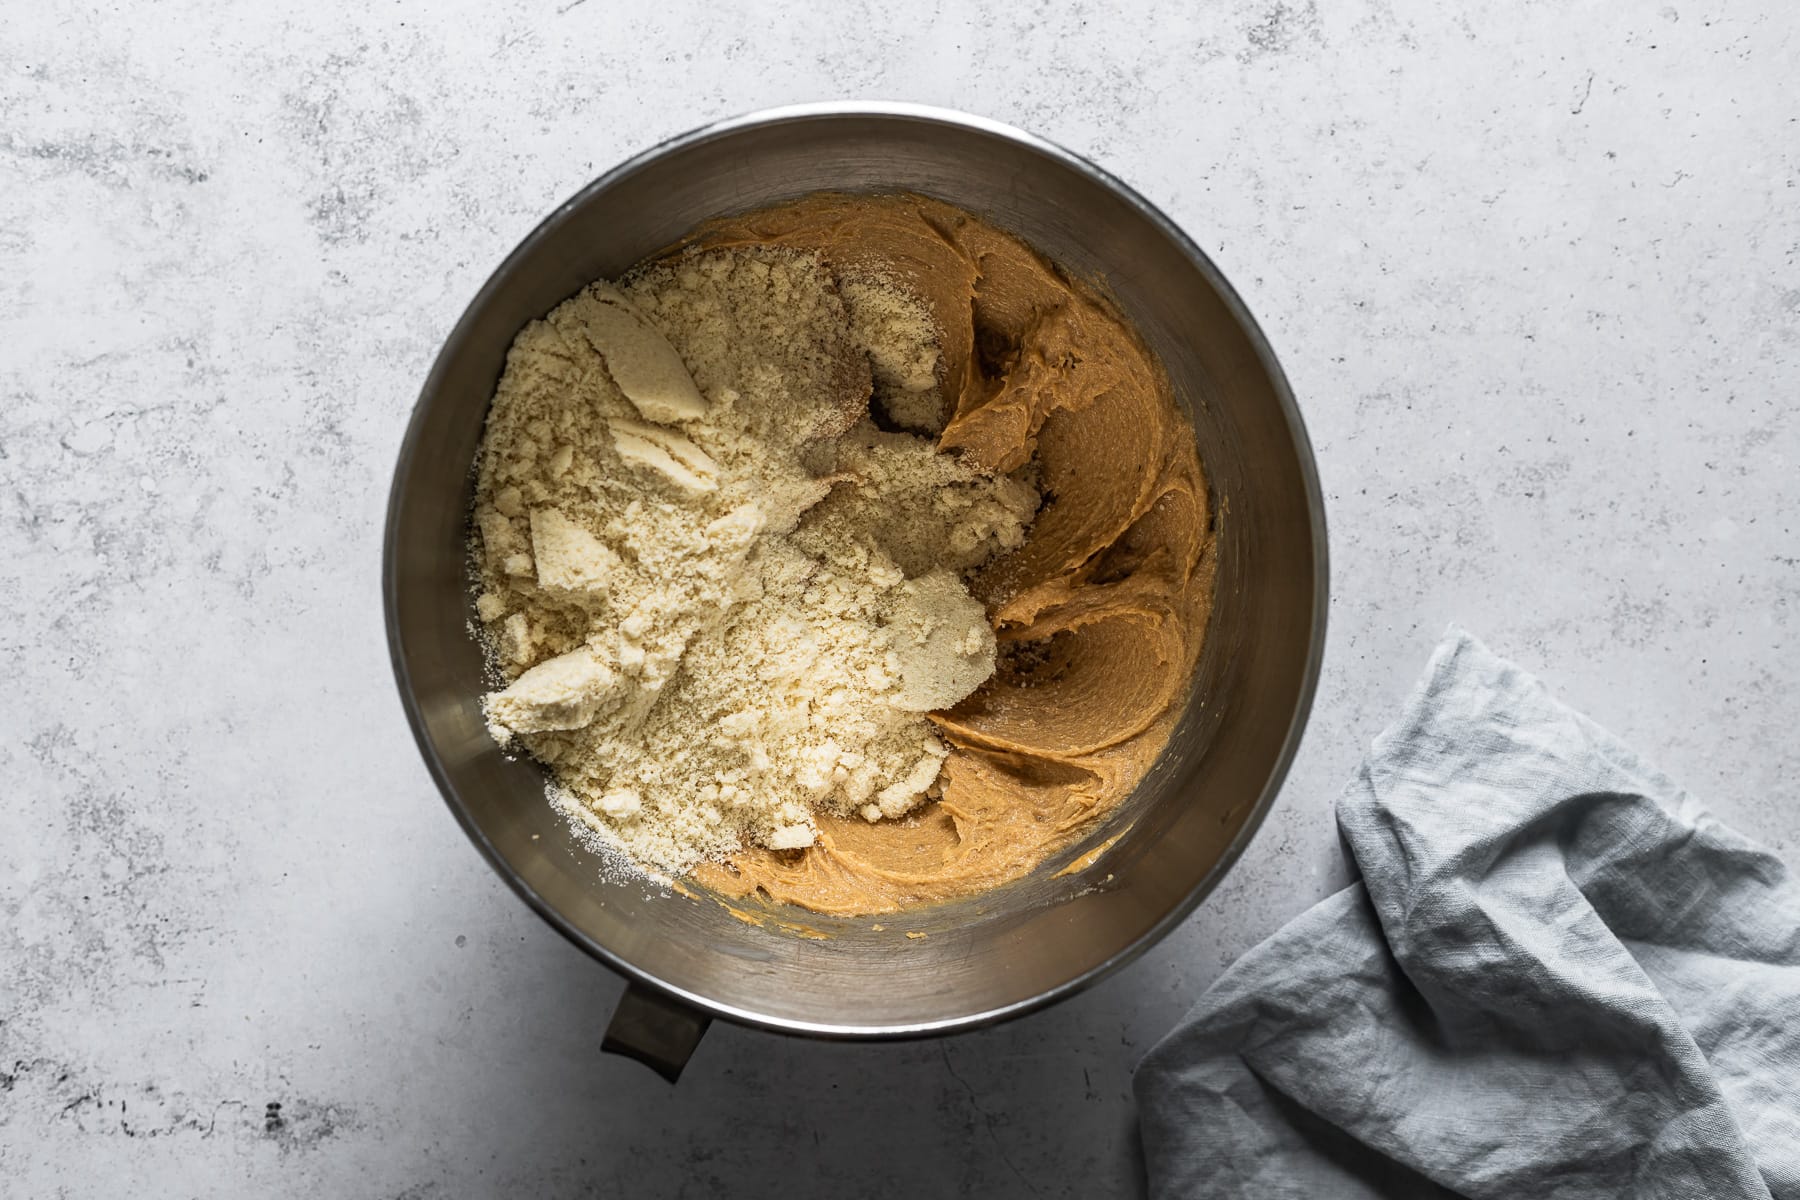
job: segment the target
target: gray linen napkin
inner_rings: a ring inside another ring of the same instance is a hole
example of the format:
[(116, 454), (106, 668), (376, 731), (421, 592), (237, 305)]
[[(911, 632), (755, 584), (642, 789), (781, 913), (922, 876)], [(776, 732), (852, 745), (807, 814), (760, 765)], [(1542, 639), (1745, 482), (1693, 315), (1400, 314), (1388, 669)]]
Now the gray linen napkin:
[(1135, 1077), (1150, 1194), (1155, 1197), (1800, 1197), (1800, 888), (1776, 858), (1699, 810), (1674, 784), (1593, 723), (1552, 699), (1537, 680), (1453, 629), (1398, 721), (1380, 737), (1337, 807), (1339, 825), (1364, 881), (1321, 903), (1246, 955), (1209, 989), (1179, 1027), (1147, 1054)]

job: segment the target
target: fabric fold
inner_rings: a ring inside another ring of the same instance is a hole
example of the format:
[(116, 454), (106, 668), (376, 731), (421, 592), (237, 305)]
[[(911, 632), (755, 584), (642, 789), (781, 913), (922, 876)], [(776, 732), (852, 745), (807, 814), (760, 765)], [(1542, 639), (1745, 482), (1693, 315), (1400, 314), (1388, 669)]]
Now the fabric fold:
[(1536, 679), (1452, 629), (1398, 720), (1380, 736), (1337, 806), (1338, 823), (1363, 879), (1295, 920), (1234, 965), (1142, 1063), (1135, 1079), (1152, 1196), (1515, 1197), (1800, 1197), (1800, 889), (1779, 860), (1703, 812), (1675, 784), (1598, 726), (1554, 700)]

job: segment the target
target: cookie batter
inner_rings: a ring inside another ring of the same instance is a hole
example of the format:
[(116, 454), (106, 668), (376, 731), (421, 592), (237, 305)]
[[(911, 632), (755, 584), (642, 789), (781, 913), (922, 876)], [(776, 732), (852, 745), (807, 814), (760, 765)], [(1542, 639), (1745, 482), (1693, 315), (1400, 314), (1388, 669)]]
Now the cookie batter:
[(950, 205), (924, 198), (822, 195), (705, 226), (691, 241), (701, 247), (770, 246), (816, 251), (836, 270), (891, 276), (925, 300), (940, 333), (943, 422), (938, 445), (989, 471), (1008, 472), (1036, 459), (1045, 500), (1023, 545), (984, 567), (969, 587), (986, 608), (1000, 647), (997, 674), (961, 703), (932, 717), (951, 749), (938, 777), (942, 797), (906, 818), (872, 822), (820, 813), (816, 843), (798, 852), (752, 847), (693, 871), (695, 882), (731, 898), (760, 895), (825, 914), (879, 914), (975, 893), (1018, 879), (1081, 836), (1129, 794), (1158, 756), (1179, 716), (1207, 626), (1213, 587), (1212, 518), (1192, 430), (1179, 414), (1162, 368), (1112, 306), (1010, 236)]

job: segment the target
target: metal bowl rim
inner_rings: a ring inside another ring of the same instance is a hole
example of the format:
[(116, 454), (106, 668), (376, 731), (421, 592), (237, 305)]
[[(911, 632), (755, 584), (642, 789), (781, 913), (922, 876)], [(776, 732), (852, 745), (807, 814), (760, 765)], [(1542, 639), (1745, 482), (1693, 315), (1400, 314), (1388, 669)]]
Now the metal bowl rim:
[[(445, 340), (424, 383), (400, 447), (385, 520), (382, 572), (384, 618), (392, 665), (406, 717), (431, 776), (458, 823), (498, 875), (553, 929), (633, 983), (653, 988), (711, 1016), (770, 1031), (834, 1040), (900, 1040), (974, 1030), (1047, 1007), (1103, 980), (1135, 960), (1195, 910), (1228, 873), (1263, 823), (1290, 770), (1315, 697), (1327, 632), (1329, 566), (1324, 503), (1311, 442), (1289, 382), (1261, 328), (1238, 293), (1200, 247), (1169, 218), (1129, 186), (1092, 162), (1043, 138), (998, 121), (945, 108), (898, 102), (821, 102), (769, 108), (708, 124), (658, 143), (595, 178), (546, 216), (491, 273)], [(1184, 898), (1135, 939), (1079, 975), (1027, 999), (964, 1016), (900, 1024), (861, 1026), (785, 1019), (723, 1003), (656, 978), (583, 933), (525, 883), (469, 815), (429, 737), (403, 656), (397, 611), (396, 535), (400, 504), (422, 426), (425, 400), (439, 388), (453, 352), (467, 337), (476, 316), (532, 249), (555, 236), (563, 222), (592, 198), (676, 151), (753, 128), (844, 117), (864, 117), (953, 127), (1021, 145), (1054, 164), (1100, 184), (1163, 234), (1214, 289), (1242, 330), (1269, 378), (1296, 448), (1314, 544), (1313, 623), (1300, 691), (1278, 754), (1260, 796), (1225, 852)]]

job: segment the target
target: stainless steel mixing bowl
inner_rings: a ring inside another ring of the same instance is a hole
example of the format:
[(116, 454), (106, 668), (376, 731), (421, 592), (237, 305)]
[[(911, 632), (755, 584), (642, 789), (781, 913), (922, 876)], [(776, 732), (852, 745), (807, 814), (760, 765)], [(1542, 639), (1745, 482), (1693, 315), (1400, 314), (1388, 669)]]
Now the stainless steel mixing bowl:
[[(383, 575), (387, 628), (399, 690), (423, 756), (457, 820), (505, 880), (553, 927), (629, 979), (607, 1046), (640, 1056), (673, 1078), (712, 1016), (782, 1031), (845, 1039), (937, 1034), (995, 1022), (1061, 999), (1128, 962), (1189, 913), (1221, 878), (1254, 833), (1283, 780), (1313, 696), (1325, 634), (1327, 563), (1322, 496), (1303, 423), (1276, 359), (1244, 305), (1199, 247), (1142, 198), (1086, 161), (1026, 133), (957, 113), (907, 106), (826, 105), (774, 110), (711, 126), (658, 146), (599, 178), (549, 216), (496, 270), (449, 336), (421, 392), (397, 462), (387, 522)], [(616, 275), (706, 219), (823, 189), (923, 192), (979, 213), (1109, 292), (1161, 359), (1193, 424), (1218, 511), (1218, 597), (1191, 701), (1168, 749), (1123, 808), (1082, 844), (1029, 879), (987, 895), (884, 922), (815, 919), (824, 941), (754, 927), (713, 904), (606, 871), (546, 801), (541, 769), (502, 757), (487, 734), (478, 704), (485, 686), (465, 571), (473, 462), (492, 391), (515, 333), (595, 278)], [(1062, 876), (1057, 869), (1121, 830), (1119, 841), (1091, 867)]]

